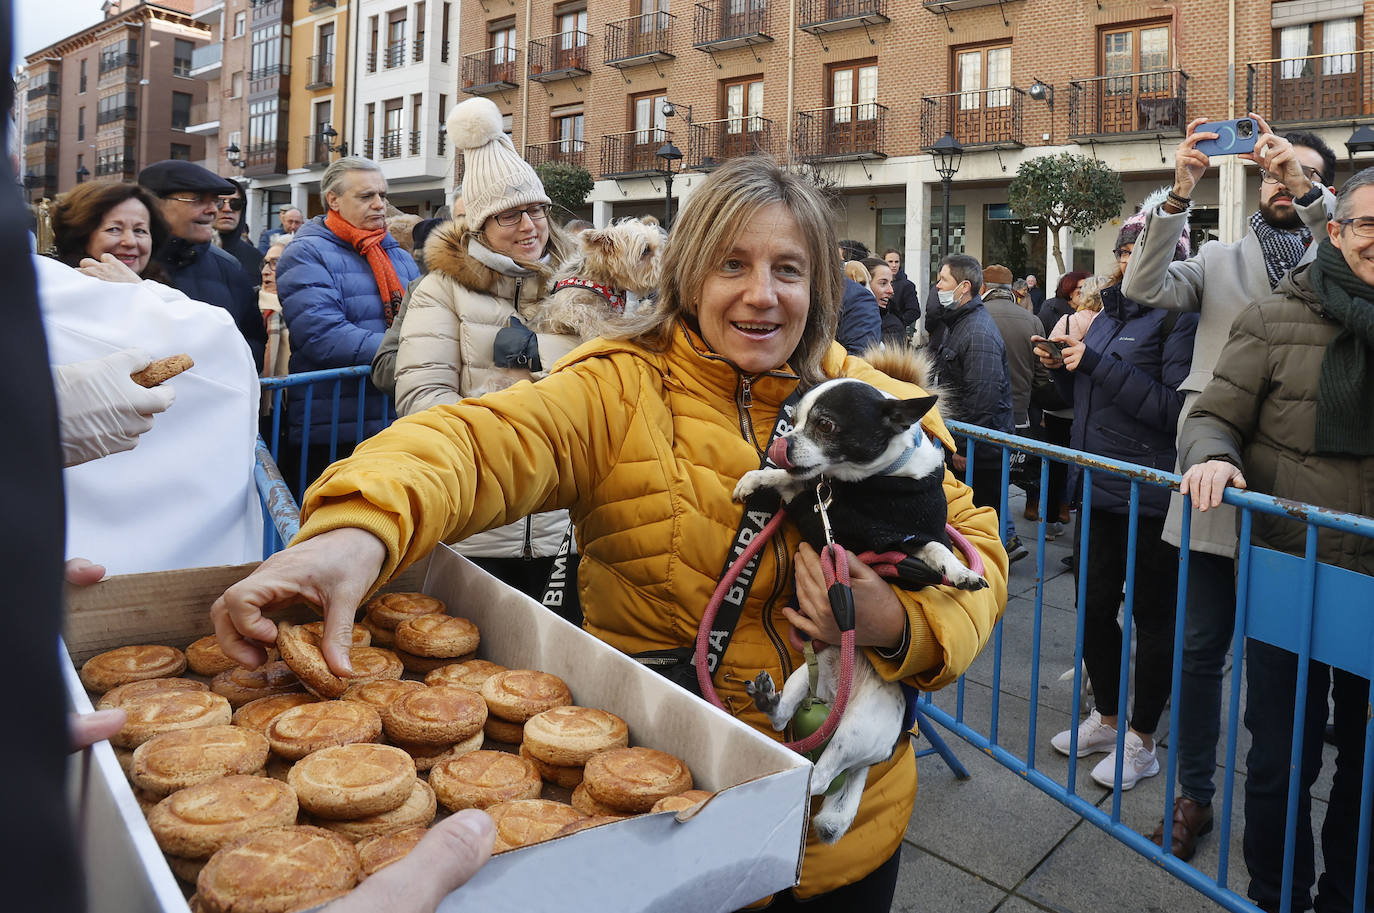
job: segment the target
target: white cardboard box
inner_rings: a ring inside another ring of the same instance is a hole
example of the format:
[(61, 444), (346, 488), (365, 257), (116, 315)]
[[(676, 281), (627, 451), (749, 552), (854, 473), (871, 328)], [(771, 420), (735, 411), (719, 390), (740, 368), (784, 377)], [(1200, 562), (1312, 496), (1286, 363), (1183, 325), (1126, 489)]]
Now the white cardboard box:
[[(478, 655), (513, 668), (538, 668), (558, 675), (569, 683), (576, 703), (611, 710), (626, 719), (633, 743), (674, 753), (688, 763), (698, 787), (719, 793), (693, 813), (644, 815), (494, 857), (473, 880), (439, 905), (440, 913), (463, 911), (538, 913), (590, 910), (639, 911), (732, 911), (797, 882), (808, 821), (810, 762), (684, 691), (487, 574), (443, 546), (428, 561), (421, 587), (417, 568), (387, 589), (419, 589), (445, 600), (453, 612), (471, 618), (483, 633)], [(103, 742), (72, 760), (71, 784), (93, 913), (143, 911), (186, 913), (188, 909), (110, 748)], [(209, 632), (208, 605), (229, 585), (253, 570), (248, 566), (121, 576), (70, 594), (65, 643), (76, 665), (98, 652), (129, 643), (166, 643), (180, 647)], [(72, 709), (91, 709), (74, 667), (67, 670)]]

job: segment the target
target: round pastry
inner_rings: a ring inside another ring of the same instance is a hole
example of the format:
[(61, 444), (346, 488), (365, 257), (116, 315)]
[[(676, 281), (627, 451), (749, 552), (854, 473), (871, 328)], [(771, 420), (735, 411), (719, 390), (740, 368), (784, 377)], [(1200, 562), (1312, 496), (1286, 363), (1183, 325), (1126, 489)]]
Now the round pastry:
[(158, 645), (130, 645), (99, 654), (88, 659), (80, 671), (80, 678), (89, 691), (103, 693), (126, 683), (148, 679), (180, 676), (187, 668), (185, 653), (173, 647)]
[(381, 734), (381, 719), (374, 709), (358, 702), (334, 701), (322, 701), (287, 709), (270, 722), (265, 733), (274, 753), (289, 760), (298, 760), (313, 752), (329, 747), (354, 743), (376, 741)]
[(555, 707), (572, 704), (572, 697), (567, 685), (555, 675), (535, 670), (509, 670), (489, 677), (482, 685), (481, 692), (491, 714), (511, 722), (522, 723), (537, 714)]
[(484, 726), (484, 732), (487, 738), (495, 742), (512, 745), (519, 745), (523, 739), (523, 723), (515, 723), (503, 720), (493, 715), (489, 715)]
[(461, 661), (465, 661), (473, 657), (471, 653), (460, 656), (444, 657), (439, 658), (422, 656), (404, 651), (397, 646), (392, 647), (407, 672), (419, 675), (426, 675), (446, 665)]
[(232, 724), (265, 734), (269, 723), (283, 712), (293, 707), (317, 702), (318, 698), (303, 692), (299, 692), (256, 699), (241, 706), (233, 713)]
[[(363, 647), (371, 645), (371, 634), (365, 627), (354, 623), (351, 634), (352, 640), (351, 647)], [(313, 637), (316, 643), (322, 642), (324, 635), (324, 621), (317, 621), (300, 625), (301, 629)]]
[(194, 885), (198, 877), (199, 873), (206, 863), (206, 859), (189, 859), (169, 854), (163, 854), (169, 867), (176, 878), (187, 884)]
[(624, 812), (646, 812), (660, 799), (683, 792), (693, 787), (691, 774), (685, 763), (671, 754), (645, 747), (609, 749), (592, 756), (585, 765), (583, 786), (591, 797), (611, 808)]
[(127, 697), (119, 705), (127, 714), (125, 725), (110, 740), (115, 746), (133, 749), (157, 735), (175, 730), (230, 724), (232, 711), (227, 700), (219, 695), (198, 691), (162, 691)]
[(452, 745), (432, 746), (401, 742), (394, 743), (412, 756), (418, 772), (427, 772), (439, 763), (481, 749), (484, 742), (484, 732), (480, 730), (467, 739)]
[(582, 818), (565, 825), (553, 837), (563, 837), (577, 832), (606, 824), (613, 823), (624, 819), (620, 816), (610, 816), (596, 815)]
[(570, 801), (573, 807), (588, 816), (611, 817), (618, 819), (632, 817), (635, 813), (614, 808), (597, 800), (588, 792), (585, 780), (573, 790)]
[(653, 813), (664, 811), (680, 812), (698, 805), (713, 797), (714, 793), (702, 790), (690, 789), (682, 793), (666, 797), (657, 801), (650, 810)]
[(480, 692), (481, 685), (486, 679), (499, 672), (507, 671), (507, 667), (485, 660), (473, 659), (467, 661), (447, 664), (427, 674), (425, 678), (425, 685), (456, 685)]
[(132, 766), (133, 750), (112, 746), (112, 750), (121, 769), (128, 779)]
[(129, 777), (135, 785), (152, 793), (165, 796), (175, 791), (218, 776), (256, 773), (262, 769), (268, 757), (269, 748), (266, 738), (257, 732), (232, 725), (222, 725), (200, 728), (178, 730), (161, 734), (145, 742), (134, 751)]
[(324, 658), (318, 640), (298, 626), (285, 622), (279, 622), (276, 642), (284, 661), (297, 676), (308, 691), (323, 698), (332, 699), (341, 696), (349, 685), (349, 681), (333, 673)]
[(505, 752), (478, 750), (436, 765), (430, 771), (430, 783), (438, 799), (451, 811), (467, 808), (485, 808), (501, 802), (540, 797), (543, 782), (529, 760)]
[(163, 798), (140, 788), (134, 787), (132, 790), (141, 811), (146, 818)]
[(298, 761), (289, 772), (287, 782), (296, 792), (300, 806), (312, 815), (332, 819), (344, 819), (375, 815), (394, 810), (404, 803), (411, 793), (416, 776), (414, 763), (406, 752), (395, 747), (370, 743), (356, 743), (321, 749)]
[(614, 714), (596, 708), (565, 706), (545, 711), (532, 717), (525, 723), (523, 746), (527, 748), (530, 756), (554, 765), (569, 766), (582, 766), (596, 752), (612, 748), (619, 748), (628, 746), (628, 729), (623, 719)]
[(288, 785), (272, 778), (236, 775), (213, 779), (178, 791), (160, 801), (148, 816), (149, 826), (164, 852), (190, 859), (205, 859), (226, 844), (254, 831), (294, 824), (299, 810), (295, 793)]
[(394, 633), (396, 648), (421, 657), (451, 658), (472, 653), (477, 650), (480, 638), (477, 626), (468, 619), (441, 614), (430, 614), (408, 619), (397, 626)]
[(369, 634), (372, 646), (390, 648), (394, 647), (394, 632), (378, 625), (365, 616), (358, 624)]
[(350, 650), (350, 660), (352, 667), (352, 675), (345, 679), (350, 687), (371, 682), (387, 680), (400, 680), (404, 670), (403, 665), (397, 654), (389, 649), (374, 647), (355, 647)]
[(380, 712), (387, 736), (393, 740), (424, 745), (449, 745), (465, 740), (481, 730), (487, 718), (487, 707), (481, 696), (467, 689), (453, 686), (434, 686), (403, 694)]
[(583, 818), (583, 814), (569, 805), (558, 802), (534, 798), (504, 802), (486, 809), (495, 824), (496, 834), (493, 853), (499, 853), (551, 839), (566, 826)]
[(359, 855), (364, 877), (374, 874), (382, 868), (404, 857), (419, 843), (428, 832), (428, 828), (424, 826), (417, 826), (396, 832), (362, 839), (356, 845)]
[(583, 769), (581, 765), (574, 766), (552, 765), (530, 754), (527, 742), (522, 742), (519, 747), (519, 755), (529, 761), (539, 773), (542, 779), (554, 785), (568, 789), (573, 789), (583, 781)]
[(347, 691), (343, 694), (342, 699), (348, 701), (357, 701), (371, 706), (379, 712), (404, 694), (426, 688), (422, 683), (408, 680), (387, 678), (350, 685)]
[(196, 640), (186, 648), (185, 653), (188, 667), (195, 673), (209, 677), (236, 667), (239, 663), (225, 655), (214, 634)]
[(303, 687), (296, 675), (284, 661), (276, 660), (265, 664), (255, 669), (240, 666), (217, 675), (211, 681), (210, 690), (227, 698), (233, 707), (238, 707), (259, 698), (302, 691)]
[(209, 913), (282, 913), (310, 908), (347, 893), (361, 878), (361, 867), (357, 852), (350, 841), (325, 829), (306, 826), (294, 826), (261, 831), (247, 836), (227, 846), (212, 857), (201, 872), (196, 884), (199, 901)]
[(204, 683), (185, 678), (174, 677), (170, 678), (149, 679), (133, 682), (116, 687), (102, 695), (96, 705), (97, 709), (103, 710), (121, 706), (123, 701), (129, 697), (157, 692), (182, 691), (197, 691), (206, 692), (210, 690)]
[(411, 791), (403, 803), (393, 810), (349, 820), (335, 820), (317, 819), (317, 824), (342, 835), (355, 842), (416, 827), (428, 827), (435, 817), (437, 809), (435, 794), (429, 784), (417, 777), (411, 780)]
[(407, 592), (409, 593), (388, 593), (377, 596), (366, 605), (367, 617), (376, 626), (393, 632), (403, 621), (424, 615), (445, 613), (447, 607), (442, 601), (421, 593)]

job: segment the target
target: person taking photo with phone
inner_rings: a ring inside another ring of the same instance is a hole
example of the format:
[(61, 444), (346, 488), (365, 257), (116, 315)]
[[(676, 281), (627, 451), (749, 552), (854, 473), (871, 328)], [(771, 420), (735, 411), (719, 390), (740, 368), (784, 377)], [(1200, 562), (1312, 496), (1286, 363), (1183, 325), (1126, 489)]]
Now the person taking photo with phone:
[[(1126, 296), (1146, 306), (1200, 314), (1190, 372), (1180, 388), (1187, 396), (1182, 413), (1185, 417), (1210, 379), (1234, 321), (1251, 303), (1269, 296), (1287, 272), (1296, 266), (1315, 237), (1324, 237), (1335, 198), (1327, 186), (1333, 179), (1336, 156), (1322, 140), (1309, 132), (1276, 135), (1261, 116), (1251, 113), (1260, 128), (1253, 152), (1238, 157), (1258, 165), (1258, 209), (1249, 217), (1250, 230), (1239, 241), (1205, 243), (1191, 259), (1173, 260), (1174, 241), (1191, 205), (1193, 193), (1212, 163), (1196, 146), (1218, 135), (1201, 129), (1206, 119), (1193, 120), (1177, 150), (1174, 186), (1164, 204), (1149, 211), (1121, 287)], [(1171, 830), (1172, 854), (1186, 861), (1194, 855), (1198, 838), (1212, 829), (1215, 756), (1220, 727), (1223, 664), (1234, 631), (1236, 520), (1233, 509), (1225, 505), (1204, 514), (1194, 511), (1190, 528), (1190, 557), (1178, 728), (1180, 793), (1175, 800)], [(1174, 545), (1181, 545), (1182, 497), (1172, 497), (1163, 536)], [(1162, 822), (1149, 838), (1161, 844), (1166, 824)]]

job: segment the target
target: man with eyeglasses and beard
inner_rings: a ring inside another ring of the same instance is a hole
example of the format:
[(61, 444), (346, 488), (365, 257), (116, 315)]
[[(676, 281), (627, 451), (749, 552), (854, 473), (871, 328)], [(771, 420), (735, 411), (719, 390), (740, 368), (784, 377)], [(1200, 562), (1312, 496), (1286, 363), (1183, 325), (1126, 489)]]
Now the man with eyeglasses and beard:
[(235, 257), (254, 285), (258, 284), (264, 255), (248, 240), (249, 232), (244, 220), (244, 211), (246, 204), (246, 194), (241, 183), (231, 180), (235, 188), (233, 192), (219, 196), (214, 227), (219, 239), (219, 247)]
[[(1261, 130), (1253, 153), (1239, 156), (1259, 166), (1259, 209), (1249, 217), (1250, 230), (1238, 242), (1207, 242), (1189, 259), (1173, 263), (1174, 248), (1191, 204), (1191, 194), (1211, 163), (1195, 145), (1218, 134), (1197, 131), (1206, 118), (1194, 119), (1177, 149), (1174, 187), (1162, 205), (1147, 214), (1120, 288), (1128, 298), (1144, 305), (1200, 314), (1194, 342), (1191, 372), (1178, 389), (1187, 395), (1180, 415), (1187, 416), (1210, 379), (1235, 319), (1253, 302), (1269, 297), (1287, 272), (1297, 266), (1315, 237), (1324, 238), (1335, 198), (1327, 186), (1333, 179), (1336, 156), (1322, 140), (1309, 132), (1276, 136), (1264, 119), (1252, 113)], [(1213, 828), (1215, 753), (1220, 730), (1222, 671), (1234, 628), (1236, 520), (1233, 508), (1223, 506), (1205, 513), (1194, 512), (1190, 527), (1190, 556), (1177, 739), (1180, 795), (1175, 800), (1172, 822), (1162, 822), (1149, 839), (1161, 844), (1169, 827), (1172, 853), (1186, 862), (1194, 854), (1198, 839)], [(1181, 545), (1182, 497), (1172, 497), (1163, 537), (1172, 544)]]
[(221, 307), (230, 313), (249, 346), (257, 366), (261, 370), (266, 342), (266, 331), (257, 306), (254, 283), (232, 255), (212, 245), (220, 198), (237, 192), (236, 185), (191, 162), (169, 160), (150, 165), (140, 173), (138, 183), (157, 198), (161, 214), (169, 227), (169, 239), (153, 256), (153, 260), (163, 267), (175, 287), (192, 299)]

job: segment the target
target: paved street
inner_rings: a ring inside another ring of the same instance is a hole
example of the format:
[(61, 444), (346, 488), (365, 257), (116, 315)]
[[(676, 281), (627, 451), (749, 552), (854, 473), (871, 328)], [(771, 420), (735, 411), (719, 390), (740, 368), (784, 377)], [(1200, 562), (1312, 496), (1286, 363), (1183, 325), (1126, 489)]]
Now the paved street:
[[(937, 755), (920, 758), (917, 806), (908, 830), (894, 911), (905, 913), (997, 913), (1139, 911), (1206, 913), (1222, 909), (972, 746), (945, 731), (946, 740), (973, 776), (960, 782)], [(1068, 534), (1046, 544), (1044, 615), (1038, 705), (1037, 767), (1063, 783), (1067, 761), (1049, 746), (1051, 736), (1068, 725), (1072, 682), (1057, 680), (1072, 664), (1075, 629), (1073, 576), (1059, 561), (1069, 550)], [(1021, 519), (1023, 500), (1014, 488), (1013, 515), (1031, 555), (1013, 566), (1008, 610), (1005, 616), (999, 716), (1000, 745), (1022, 755), (1027, 745), (1030, 655), (1036, 581), (1035, 526)], [(1165, 770), (1142, 782), (1123, 796), (1122, 821), (1136, 830), (1148, 834), (1163, 811)], [(964, 718), (970, 726), (987, 735), (992, 687), (993, 651), (991, 643), (967, 675)], [(1237, 774), (1228, 881), (1243, 894), (1247, 879), (1241, 853), (1243, 775)], [(1096, 786), (1088, 775), (1101, 754), (1080, 760), (1077, 776), (1078, 792), (1110, 813), (1111, 793)], [(1215, 877), (1219, 861), (1218, 831), (1202, 839), (1193, 864), (1210, 877)], [(1313, 795), (1325, 796), (1335, 755), (1328, 745), (1326, 763)], [(1159, 731), (1161, 769), (1166, 765), (1168, 710)], [(954, 714), (955, 687), (936, 695), (937, 704)], [(1241, 727), (1237, 769), (1243, 772), (1248, 736)], [(1314, 798), (1313, 818), (1319, 828), (1326, 802)]]

